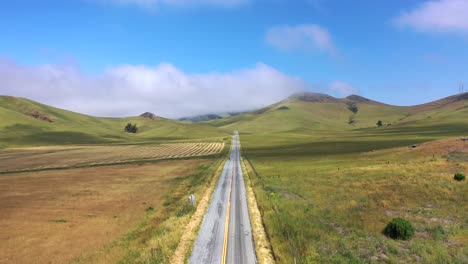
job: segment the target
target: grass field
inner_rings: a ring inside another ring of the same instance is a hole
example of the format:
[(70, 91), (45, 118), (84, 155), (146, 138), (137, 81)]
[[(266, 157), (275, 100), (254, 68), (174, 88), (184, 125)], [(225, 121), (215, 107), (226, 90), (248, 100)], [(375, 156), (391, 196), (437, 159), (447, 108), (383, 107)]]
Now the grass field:
[[(398, 263), (468, 263), (468, 257), (468, 184), (453, 181), (454, 172), (468, 172), (468, 143), (453, 139), (426, 143), (414, 149), (407, 146), (432, 140), (468, 134), (468, 126), (457, 126), (455, 121), (453, 126), (442, 127), (415, 127), (400, 129), (395, 127), (367, 129), (363, 130), (308, 134), (274, 133), (261, 135), (247, 134), (242, 135), (243, 154), (257, 173), (253, 178), (254, 188), (266, 230), (271, 241), (274, 253), (278, 263), (292, 263), (295, 256), (298, 263), (366, 263), (375, 262)], [(394, 217), (403, 217), (411, 220), (416, 225), (417, 235), (412, 241), (394, 241), (382, 235), (383, 228)]]
[[(115, 263), (130, 258), (134, 264), (138, 259), (131, 250), (139, 250), (142, 254), (150, 252), (148, 243), (161, 236), (161, 224), (170, 219), (181, 221), (190, 215), (190, 210), (184, 211), (187, 193), (199, 193), (204, 190), (206, 182), (212, 177), (213, 167), (217, 165), (216, 159), (162, 161), (154, 164), (138, 165), (125, 165), (25, 173), (3, 175), (0, 179), (0, 250), (0, 263), (66, 263), (71, 261), (78, 263)], [(167, 231), (166, 238), (167, 246), (171, 241), (177, 246), (178, 236)], [(154, 250), (161, 250), (153, 245)], [(162, 253), (157, 257), (165, 257)]]
[(98, 146), (94, 145), (88, 146), (53, 146), (26, 148), (21, 148), (0, 150), (0, 173), (16, 171), (25, 171), (74, 167), (91, 166), (139, 161), (200, 156), (205, 156), (216, 155), (222, 152), (224, 148), (224, 142), (212, 142), (208, 143), (199, 142), (195, 143), (182, 143), (170, 144), (148, 145), (118, 145)]

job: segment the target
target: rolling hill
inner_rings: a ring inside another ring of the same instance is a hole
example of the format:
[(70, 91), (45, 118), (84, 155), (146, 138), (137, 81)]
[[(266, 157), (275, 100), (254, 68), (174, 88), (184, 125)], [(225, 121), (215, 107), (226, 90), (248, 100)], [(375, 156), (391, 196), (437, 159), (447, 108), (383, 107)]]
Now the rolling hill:
[[(122, 118), (102, 118), (85, 115), (52, 107), (23, 98), (8, 96), (0, 96), (0, 146), (5, 147), (33, 146), (42, 145), (71, 144), (130, 143), (157, 142), (163, 140), (173, 140), (218, 137), (229, 135), (218, 129), (202, 124), (185, 124), (172, 120), (158, 117), (148, 118), (143, 116)], [(137, 123), (140, 132), (136, 134), (129, 134), (122, 131), (126, 123)]]
[(421, 127), (433, 127), (439, 129), (454, 127), (468, 129), (468, 93), (448, 97), (437, 101), (415, 106), (395, 106), (386, 104), (355, 95), (340, 99), (323, 94), (309, 93), (301, 93), (268, 107), (256, 111), (222, 119), (212, 120), (205, 123), (227, 130), (238, 130), (245, 133), (307, 133), (321, 131), (345, 131), (375, 128), (377, 121), (382, 120), (386, 130), (398, 127), (416, 128)]
[[(139, 143), (202, 138), (223, 137), (237, 130), (245, 134), (259, 134), (282, 133), (310, 135), (311, 133), (342, 132), (346, 131), (359, 133), (363, 131), (383, 133), (409, 133), (416, 132), (430, 133), (430, 131), (450, 135), (452, 131), (468, 131), (468, 93), (456, 95), (425, 104), (414, 106), (393, 106), (355, 95), (340, 99), (325, 94), (309, 93), (294, 94), (282, 101), (259, 110), (197, 123), (188, 123), (162, 118), (148, 112), (137, 117), (115, 118), (104, 118), (85, 115), (48, 106), (28, 99), (9, 96), (0, 96), (0, 147), (11, 147), (64, 144)], [(123, 132), (123, 127), (128, 123), (137, 123), (140, 133), (130, 134)], [(384, 127), (375, 130), (378, 120), (383, 121)]]

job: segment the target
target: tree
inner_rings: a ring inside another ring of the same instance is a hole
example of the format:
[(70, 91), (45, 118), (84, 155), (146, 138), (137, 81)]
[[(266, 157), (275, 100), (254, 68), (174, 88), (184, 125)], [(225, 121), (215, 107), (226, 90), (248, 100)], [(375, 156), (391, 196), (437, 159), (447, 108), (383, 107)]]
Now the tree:
[(137, 125), (135, 124), (131, 125), (133, 124), (129, 123), (125, 126), (124, 130), (125, 132), (130, 133), (137, 133), (138, 131)]
[(378, 128), (379, 127), (383, 126), (383, 123), (380, 119), (377, 123)]
[(136, 124), (134, 124), (131, 128), (131, 132), (133, 133), (137, 133), (138, 129)]
[(124, 131), (127, 132), (131, 132), (132, 126), (132, 125), (133, 124), (129, 123), (125, 126)]

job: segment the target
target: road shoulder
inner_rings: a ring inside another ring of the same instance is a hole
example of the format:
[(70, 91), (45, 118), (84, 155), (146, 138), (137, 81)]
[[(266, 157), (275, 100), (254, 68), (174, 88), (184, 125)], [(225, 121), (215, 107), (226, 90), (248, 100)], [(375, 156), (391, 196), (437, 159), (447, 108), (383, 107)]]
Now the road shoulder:
[(271, 248), (271, 245), (267, 237), (263, 224), (261, 214), (258, 208), (257, 202), (253, 190), (251, 183), (250, 178), (251, 173), (253, 173), (245, 163), (245, 159), (241, 158), (241, 164), (243, 172), (246, 189), (248, 204), (249, 211), (251, 219), (252, 230), (254, 238), (257, 257), (259, 264), (266, 264), (275, 263)]

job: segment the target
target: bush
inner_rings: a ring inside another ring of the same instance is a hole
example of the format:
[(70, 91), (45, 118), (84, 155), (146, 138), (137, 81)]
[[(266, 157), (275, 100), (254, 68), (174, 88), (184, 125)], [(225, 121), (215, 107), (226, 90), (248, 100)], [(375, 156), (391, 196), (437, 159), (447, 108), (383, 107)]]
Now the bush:
[(397, 239), (408, 240), (412, 238), (414, 236), (415, 232), (414, 226), (411, 223), (411, 222), (405, 219), (399, 218), (394, 218), (388, 223), (383, 232), (385, 235), (393, 239)]
[(454, 175), (454, 179), (457, 181), (461, 181), (465, 180), (465, 175), (461, 173), (457, 173)]
[(136, 124), (132, 125), (133, 124), (129, 123), (125, 126), (124, 130), (125, 132), (130, 133), (137, 133), (138, 131), (137, 125)]

